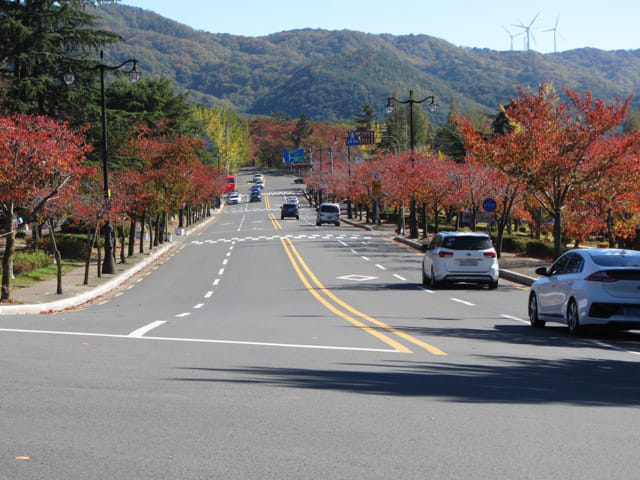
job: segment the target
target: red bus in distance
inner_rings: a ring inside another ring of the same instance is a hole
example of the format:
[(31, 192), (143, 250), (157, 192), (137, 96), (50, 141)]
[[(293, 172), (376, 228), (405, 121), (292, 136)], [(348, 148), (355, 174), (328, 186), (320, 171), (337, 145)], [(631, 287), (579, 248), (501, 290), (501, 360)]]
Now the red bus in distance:
[(235, 190), (235, 176), (233, 175), (227, 175), (226, 178), (226, 182), (225, 193), (229, 193)]

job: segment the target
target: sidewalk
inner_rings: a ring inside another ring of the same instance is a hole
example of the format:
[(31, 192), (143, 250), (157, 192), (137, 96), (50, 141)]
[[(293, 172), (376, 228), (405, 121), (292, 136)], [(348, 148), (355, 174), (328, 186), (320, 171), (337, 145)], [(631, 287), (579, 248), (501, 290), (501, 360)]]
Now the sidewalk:
[[(102, 296), (121, 285), (145, 268), (168, 254), (179, 246), (189, 234), (193, 234), (216, 220), (219, 209), (213, 215), (186, 229), (183, 236), (172, 235), (172, 241), (166, 242), (142, 254), (138, 253), (126, 258), (126, 264), (116, 263), (116, 274), (103, 274), (99, 279), (96, 275), (96, 266), (94, 261), (90, 266), (89, 285), (83, 285), (84, 279), (84, 266), (76, 268), (68, 272), (63, 276), (62, 283), (63, 294), (56, 294), (58, 280), (54, 277), (27, 287), (14, 289), (12, 297), (14, 303), (0, 304), (0, 314), (20, 314), (53, 313), (84, 304)], [(170, 231), (175, 232), (176, 225), (170, 225)]]

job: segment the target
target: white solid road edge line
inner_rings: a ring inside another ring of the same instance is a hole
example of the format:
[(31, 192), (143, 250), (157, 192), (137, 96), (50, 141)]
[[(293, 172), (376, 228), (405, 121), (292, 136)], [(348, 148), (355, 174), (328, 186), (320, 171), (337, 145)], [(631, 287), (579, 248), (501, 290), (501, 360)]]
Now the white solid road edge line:
[(143, 336), (150, 331), (166, 323), (166, 321), (154, 321), (149, 324), (137, 329), (133, 331), (126, 336), (130, 337), (141, 337)]
[(351, 351), (391, 353), (401, 353), (394, 349), (367, 348), (359, 347), (346, 347), (321, 345), (293, 344), (259, 342), (207, 339), (185, 338), (136, 336), (128, 335), (75, 332), (51, 331), (42, 330), (14, 329), (0, 328), (0, 332), (17, 333), (45, 334), (63, 336), (78, 336), (128, 339), (195, 343), (223, 344), (232, 345), (255, 346), (305, 349), (326, 350)]

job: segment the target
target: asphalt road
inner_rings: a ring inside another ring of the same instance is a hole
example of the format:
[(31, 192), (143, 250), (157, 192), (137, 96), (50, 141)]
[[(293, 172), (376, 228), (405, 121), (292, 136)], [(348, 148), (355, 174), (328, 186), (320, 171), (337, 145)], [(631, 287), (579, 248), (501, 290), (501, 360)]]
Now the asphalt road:
[[(213, 225), (186, 239), (175, 253), (98, 303), (58, 315), (0, 316), (0, 479), (120, 479), (449, 478), (498, 479), (637, 478), (640, 462), (636, 452), (640, 441), (640, 337), (637, 333), (600, 333), (572, 339), (561, 326), (533, 330), (525, 323), (527, 289), (503, 280), (496, 291), (465, 286), (429, 292), (420, 286), (420, 257), (416, 251), (347, 225), (315, 227), (315, 214), (290, 176), (266, 176), (265, 201), (247, 204), (250, 172), (238, 177), (244, 202), (228, 206)], [(280, 219), (279, 208), (286, 193), (300, 195), (301, 220)]]

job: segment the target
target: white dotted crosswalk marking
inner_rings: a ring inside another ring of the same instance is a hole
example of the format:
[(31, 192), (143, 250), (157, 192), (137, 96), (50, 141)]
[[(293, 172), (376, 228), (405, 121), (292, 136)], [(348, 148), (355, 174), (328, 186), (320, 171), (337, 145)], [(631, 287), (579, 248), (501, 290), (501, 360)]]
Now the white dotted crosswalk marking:
[(215, 240), (194, 240), (190, 243), (193, 245), (212, 245), (220, 243), (245, 242), (268, 241), (284, 239), (288, 238), (298, 240), (319, 240), (336, 239), (359, 240), (365, 240), (369, 241), (374, 238), (370, 236), (363, 236), (353, 235), (349, 236), (329, 234), (311, 234), (313, 235), (301, 234), (296, 235), (289, 234), (285, 235), (267, 235), (243, 237), (223, 238)]

